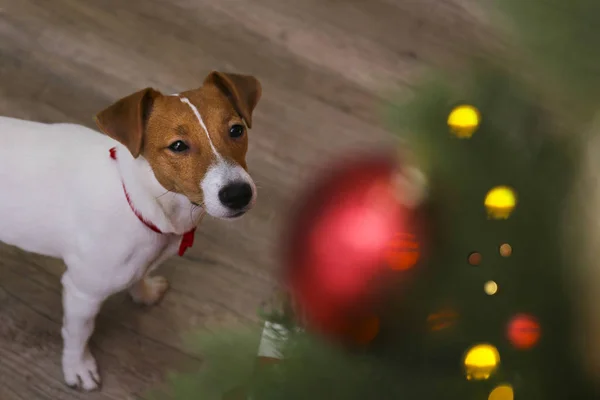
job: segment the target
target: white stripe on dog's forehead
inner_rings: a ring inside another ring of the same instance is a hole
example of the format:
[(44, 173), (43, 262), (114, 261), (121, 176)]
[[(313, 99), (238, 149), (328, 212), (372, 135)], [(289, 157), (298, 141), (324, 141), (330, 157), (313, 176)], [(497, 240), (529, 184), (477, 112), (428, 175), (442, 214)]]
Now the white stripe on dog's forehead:
[(189, 106), (196, 117), (207, 137), (212, 150), (216, 157), (217, 157), (220, 161), (221, 157), (216, 148), (210, 136), (210, 134), (207, 128), (197, 107), (191, 103), (191, 101), (187, 98), (182, 96), (178, 96), (181, 102)]

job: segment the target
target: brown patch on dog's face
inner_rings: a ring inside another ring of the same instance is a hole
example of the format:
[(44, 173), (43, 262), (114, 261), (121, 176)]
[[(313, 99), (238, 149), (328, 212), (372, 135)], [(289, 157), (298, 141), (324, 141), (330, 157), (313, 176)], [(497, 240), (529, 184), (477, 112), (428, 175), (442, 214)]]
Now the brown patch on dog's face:
[[(204, 200), (200, 184), (210, 166), (216, 163), (218, 157), (247, 169), (245, 158), (248, 146), (248, 135), (244, 122), (224, 93), (214, 85), (208, 84), (199, 89), (182, 93), (178, 96), (163, 96), (156, 99), (147, 124), (144, 143), (141, 153), (150, 163), (157, 179), (166, 189), (186, 195), (193, 203), (202, 204)], [(181, 99), (188, 99), (197, 110), (208, 131), (208, 136), (193, 109)], [(230, 129), (241, 129), (243, 132), (241, 136), (236, 138), (230, 137)], [(179, 152), (173, 150), (172, 146), (181, 141), (187, 150)]]
[[(147, 160), (160, 184), (168, 190), (185, 195), (194, 204), (206, 204), (209, 213), (219, 217), (231, 218), (248, 209), (255, 196), (255, 187), (247, 172), (245, 157), (248, 145), (247, 127), (252, 126), (252, 113), (261, 95), (261, 84), (252, 76), (213, 72), (206, 77), (202, 87), (176, 95), (166, 96), (150, 88), (142, 90), (120, 100), (97, 115), (96, 121), (101, 130), (127, 147), (134, 157), (142, 156)], [(211, 199), (206, 200), (208, 190)], [(223, 195), (223, 189), (230, 189)]]

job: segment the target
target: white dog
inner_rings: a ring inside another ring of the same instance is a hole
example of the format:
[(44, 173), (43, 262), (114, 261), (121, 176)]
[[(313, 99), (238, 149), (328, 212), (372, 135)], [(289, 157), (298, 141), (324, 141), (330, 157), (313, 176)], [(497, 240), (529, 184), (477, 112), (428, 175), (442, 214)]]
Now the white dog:
[(135, 301), (151, 305), (161, 298), (168, 286), (165, 278), (148, 276), (160, 263), (191, 245), (195, 228), (204, 212), (217, 218), (231, 219), (241, 216), (255, 204), (256, 188), (247, 171), (245, 159), (248, 143), (246, 127), (251, 127), (252, 113), (261, 95), (261, 84), (252, 76), (211, 72), (201, 88), (175, 95), (163, 95), (149, 87), (122, 99), (97, 115), (96, 122), (105, 136), (78, 124), (46, 124), (0, 117), (0, 132), (3, 144), (0, 148), (0, 241), (28, 251), (63, 259), (68, 268), (62, 278), (64, 316), (62, 334), (64, 341), (62, 364), (66, 383), (87, 390), (97, 389), (100, 379), (95, 360), (88, 348), (88, 341), (93, 332), (95, 318), (105, 298), (127, 288)]

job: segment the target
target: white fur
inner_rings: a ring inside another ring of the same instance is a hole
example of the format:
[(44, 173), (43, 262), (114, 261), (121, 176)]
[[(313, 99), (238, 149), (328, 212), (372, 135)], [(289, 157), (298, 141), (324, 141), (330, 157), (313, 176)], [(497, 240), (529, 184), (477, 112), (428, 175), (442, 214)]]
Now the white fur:
[(188, 98), (180, 96), (180, 101), (183, 103), (188, 105), (194, 114), (206, 135), (209, 141), (209, 143), (213, 153), (218, 160), (222, 158), (218, 152), (210, 136), (210, 134), (203, 120), (199, 111), (196, 106), (192, 104)]
[(218, 197), (219, 190), (230, 183), (243, 181), (249, 184), (252, 188), (252, 199), (246, 209), (252, 208), (256, 201), (256, 187), (250, 176), (241, 166), (230, 163), (222, 159), (218, 159), (207, 171), (201, 183), (201, 187), (204, 195), (204, 206), (206, 210), (210, 215), (221, 218), (232, 219), (242, 215), (236, 215), (236, 211), (230, 209), (222, 205)]
[[(64, 341), (63, 370), (68, 385), (80, 385), (87, 390), (97, 389), (99, 378), (95, 361), (88, 348), (88, 340), (93, 331), (95, 317), (105, 299), (116, 292), (129, 288), (134, 291), (144, 284), (153, 289), (165, 288), (164, 283), (147, 278), (147, 274), (167, 258), (175, 254), (181, 241), (181, 234), (196, 226), (204, 210), (194, 206), (182, 195), (167, 192), (156, 179), (147, 161), (141, 157), (134, 159), (127, 149), (108, 137), (82, 126), (71, 124), (45, 124), (0, 117), (0, 188), (0, 241), (32, 252), (64, 259), (67, 269), (62, 279), (64, 315), (62, 333)], [(136, 209), (166, 234), (157, 234), (139, 221), (124, 198), (123, 182)], [(117, 146), (117, 161), (110, 158), (109, 149)], [(216, 180), (224, 183), (226, 173)]]

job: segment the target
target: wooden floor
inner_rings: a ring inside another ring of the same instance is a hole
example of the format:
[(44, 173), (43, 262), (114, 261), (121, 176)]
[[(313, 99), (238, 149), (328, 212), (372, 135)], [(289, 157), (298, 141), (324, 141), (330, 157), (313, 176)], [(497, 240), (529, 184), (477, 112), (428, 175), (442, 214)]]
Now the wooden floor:
[(169, 93), (197, 87), (211, 69), (254, 74), (263, 82), (264, 94), (256, 113), (249, 154), (249, 167), (259, 186), (258, 207), (238, 223), (205, 219), (198, 232), (196, 246), (183, 257), (169, 260), (162, 269), (173, 287), (161, 305), (147, 310), (132, 305), (123, 294), (109, 300), (100, 315), (92, 342), (104, 379), (103, 391), (86, 396), (63, 386), (60, 365), (60, 336), (61, 306), (59, 278), (64, 266), (59, 262), (0, 245), (0, 400), (75, 399), (136, 399), (161, 380), (167, 371), (201, 364), (201, 357), (188, 353), (182, 344), (181, 335), (194, 329), (212, 330), (223, 324), (256, 320), (257, 305), (268, 296), (273, 283), (272, 273), (277, 267), (277, 239), (294, 193), (320, 164), (349, 148), (384, 145), (394, 142), (381, 119), (381, 112), (387, 98), (410, 91), (411, 83), (423, 68), (445, 62), (466, 49), (465, 43), (481, 33), (480, 16), (467, 1), (421, 0), (0, 0), (0, 115), (51, 122), (68, 121), (93, 126), (92, 115), (118, 98), (143, 87), (152, 86)]

